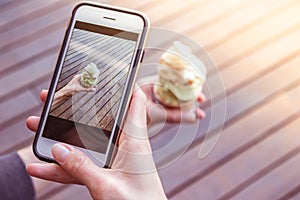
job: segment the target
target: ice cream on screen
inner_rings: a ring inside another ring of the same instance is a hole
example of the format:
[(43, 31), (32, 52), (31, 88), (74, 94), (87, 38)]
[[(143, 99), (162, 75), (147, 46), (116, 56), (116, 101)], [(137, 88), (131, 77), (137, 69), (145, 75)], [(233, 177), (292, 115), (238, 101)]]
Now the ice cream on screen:
[(80, 81), (82, 86), (87, 87), (91, 87), (93, 85), (97, 84), (99, 75), (100, 73), (99, 69), (98, 69), (96, 64), (92, 63), (89, 63), (83, 70), (81, 74), (81, 79)]

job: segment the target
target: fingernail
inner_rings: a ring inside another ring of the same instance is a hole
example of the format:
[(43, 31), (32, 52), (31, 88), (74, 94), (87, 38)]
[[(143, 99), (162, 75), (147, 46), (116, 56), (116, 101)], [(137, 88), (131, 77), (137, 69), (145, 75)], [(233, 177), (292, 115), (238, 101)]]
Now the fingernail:
[(59, 162), (63, 162), (67, 157), (70, 153), (70, 150), (64, 146), (60, 144), (55, 144), (52, 148), (52, 153), (55, 159)]
[(187, 122), (195, 122), (196, 120), (196, 113), (194, 112), (189, 112), (185, 113), (185, 116), (183, 116), (184, 120), (185, 118)]
[(205, 112), (201, 110), (199, 118), (201, 119), (205, 118), (206, 114)]

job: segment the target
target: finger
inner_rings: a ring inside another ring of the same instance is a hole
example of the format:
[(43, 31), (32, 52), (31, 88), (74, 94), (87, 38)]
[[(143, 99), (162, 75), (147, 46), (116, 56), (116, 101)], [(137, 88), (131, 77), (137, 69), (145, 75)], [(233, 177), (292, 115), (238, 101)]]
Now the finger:
[(73, 77), (75, 78), (79, 80), (80, 80), (81, 74), (77, 74)]
[[(95, 184), (94, 181), (101, 180), (103, 183), (106, 180), (101, 177), (106, 177), (102, 174), (105, 173), (105, 170), (96, 166), (85, 154), (78, 150), (68, 145), (64, 144), (55, 144), (52, 148), (52, 153), (55, 159), (60, 165), (63, 169), (65, 171), (81, 183), (88, 186), (92, 184)], [(99, 175), (99, 172), (103, 173)]]
[(203, 119), (205, 116), (205, 112), (199, 108), (196, 108), (196, 110), (184, 111), (179, 110), (181, 109), (168, 109), (166, 110), (167, 115), (167, 119), (166, 119), (168, 123), (192, 123), (196, 122), (197, 119)]
[(142, 86), (141, 84), (140, 86), (142, 90), (145, 94), (147, 98), (151, 97), (151, 101), (153, 97), (153, 88), (154, 84), (153, 83), (149, 83), (145, 84), (145, 82)]
[(93, 87), (86, 88), (84, 89), (88, 92), (95, 92), (96, 90), (96, 85), (91, 86)]
[(48, 90), (45, 90), (43, 89), (40, 94), (40, 98), (43, 103), (47, 102), (46, 101), (47, 96), (48, 94)]
[(133, 122), (140, 126), (145, 127), (146, 127), (146, 97), (142, 90), (137, 86), (136, 85), (136, 89), (132, 96), (131, 103), (129, 110), (130, 118), (131, 116), (132, 122)]
[(206, 100), (206, 98), (204, 94), (202, 93), (201, 93), (197, 96), (197, 100), (199, 103), (207, 101)]
[(152, 155), (152, 151), (148, 137), (148, 134), (146, 124), (146, 96), (138, 86), (133, 94), (123, 130), (120, 137), (118, 151), (113, 164), (112, 168), (124, 171), (131, 173), (137, 173), (154, 171), (156, 170)]
[(206, 114), (202, 109), (198, 108), (195, 110), (196, 116), (198, 119), (202, 119), (205, 118)]
[(147, 129), (146, 122), (146, 99), (145, 95), (138, 86), (132, 96), (129, 108), (124, 125), (124, 127), (120, 136), (119, 145), (119, 149), (130, 152), (135, 153), (147, 153), (151, 152), (151, 148), (149, 142)]
[(187, 123), (194, 123), (196, 121), (197, 117), (195, 112), (191, 110), (189, 111), (181, 111), (180, 109), (172, 110), (167, 111), (167, 122), (172, 123), (182, 123), (180, 122)]
[(26, 169), (29, 175), (46, 180), (53, 181), (61, 183), (68, 183), (66, 184), (72, 183), (77, 184), (81, 184), (81, 182), (80, 182), (74, 178), (60, 167), (60, 166), (57, 165), (52, 163), (35, 163), (27, 165)]
[(134, 138), (144, 139), (148, 137), (146, 130), (146, 97), (145, 95), (139, 87), (138, 86), (132, 96), (128, 112), (126, 118), (123, 130), (124, 133)]
[(35, 116), (31, 116), (27, 118), (26, 123), (27, 127), (32, 131), (36, 132), (39, 124), (40, 118), (40, 117)]

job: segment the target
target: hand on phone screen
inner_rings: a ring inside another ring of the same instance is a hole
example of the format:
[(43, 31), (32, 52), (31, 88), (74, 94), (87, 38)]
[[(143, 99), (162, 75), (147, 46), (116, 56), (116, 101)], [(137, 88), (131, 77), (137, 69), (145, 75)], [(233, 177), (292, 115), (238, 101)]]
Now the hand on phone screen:
[(80, 74), (76, 74), (67, 85), (62, 88), (55, 93), (53, 100), (53, 106), (57, 106), (59, 104), (63, 101), (65, 101), (70, 98), (75, 94), (81, 92), (95, 92), (96, 90), (96, 85), (92, 85), (91, 87), (83, 87), (80, 83)]

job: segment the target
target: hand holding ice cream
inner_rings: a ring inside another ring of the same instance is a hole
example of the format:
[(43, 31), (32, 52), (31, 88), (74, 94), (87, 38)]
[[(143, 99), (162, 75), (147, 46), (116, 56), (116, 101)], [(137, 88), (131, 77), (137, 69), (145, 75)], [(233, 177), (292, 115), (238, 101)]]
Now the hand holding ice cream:
[(179, 42), (174, 42), (173, 46), (163, 53), (160, 60), (160, 66), (158, 70), (159, 80), (159, 84), (155, 84), (154, 91), (156, 97), (164, 106), (171, 107), (180, 107), (184, 109), (188, 109), (192, 108), (195, 104), (197, 100), (197, 96), (201, 91), (206, 79), (206, 75), (207, 71), (205, 66), (200, 59), (193, 55), (190, 48), (186, 46)]
[[(81, 82), (82, 76), (82, 74), (77, 74), (62, 88), (55, 93), (52, 105), (54, 106), (61, 103), (61, 102), (66, 100), (73, 96), (75, 94), (81, 92), (95, 92), (96, 90), (96, 82), (94, 78), (94, 82), (90, 81), (85, 82), (89, 84), (89, 85), (89, 87), (84, 87)], [(90, 85), (91, 83), (95, 83), (95, 84)], [(98, 81), (98, 78), (97, 79)]]
[[(157, 103), (153, 97), (153, 89), (157, 81), (157, 80), (156, 76), (149, 76), (141, 79), (139, 79), (138, 83), (141, 88), (145, 94), (147, 99), (146, 105), (147, 111), (147, 121), (148, 125), (154, 125), (154, 124), (167, 122), (170, 123), (194, 123), (199, 119), (203, 119), (205, 116), (205, 112), (199, 107), (197, 107), (193, 110), (182, 110), (178, 107), (170, 107), (162, 106), (161, 104)], [(197, 102), (199, 103), (203, 103), (206, 99), (206, 97), (201, 92), (197, 94)]]
[(92, 87), (92, 86), (97, 84), (99, 75), (100, 75), (100, 72), (96, 65), (93, 63), (89, 63), (83, 70), (81, 74), (81, 77), (80, 82), (83, 87)]

